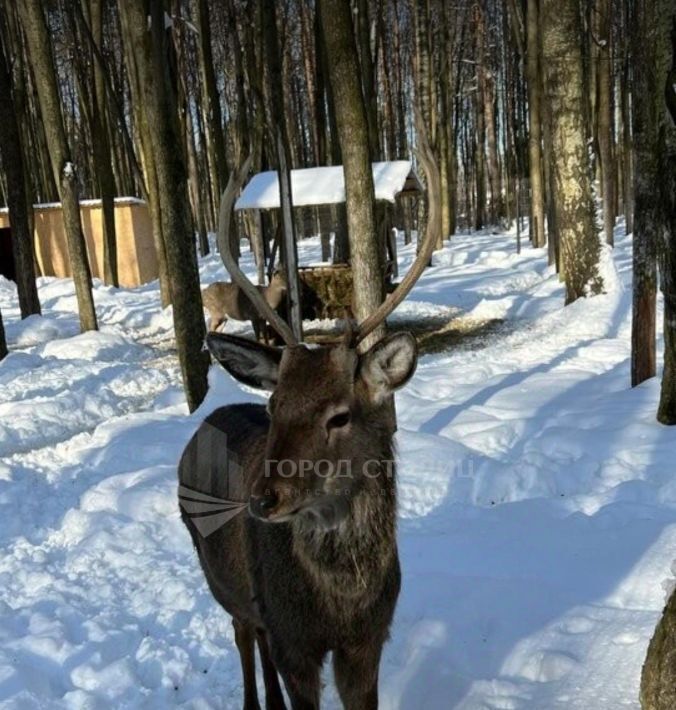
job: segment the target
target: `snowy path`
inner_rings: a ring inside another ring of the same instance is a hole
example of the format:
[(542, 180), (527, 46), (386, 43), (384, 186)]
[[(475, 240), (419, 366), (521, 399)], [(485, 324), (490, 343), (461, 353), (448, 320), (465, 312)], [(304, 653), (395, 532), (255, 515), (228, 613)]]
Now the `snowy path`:
[[(639, 672), (648, 640), (662, 606), (676, 556), (676, 478), (672, 467), (676, 433), (654, 423), (658, 382), (629, 391), (629, 241), (618, 232), (617, 271), (609, 294), (562, 309), (562, 290), (539, 251), (513, 255), (513, 235), (462, 235), (437, 256), (397, 318), (433, 313), (438, 306), (461, 309), (478, 319), (505, 318), (509, 325), (484, 344), (422, 358), (415, 378), (399, 397), (400, 544), (404, 577), (402, 596), (380, 672), (383, 708), (636, 709)], [(237, 708), (241, 697), (239, 666), (228, 618), (210, 597), (176, 507), (175, 466), (181, 451), (201, 417), (221, 403), (255, 398), (212, 367), (209, 398), (193, 417), (186, 414), (170, 347), (171, 314), (159, 312), (156, 286), (117, 291), (98, 285), (95, 294), (103, 332), (78, 337), (72, 291), (68, 283), (52, 279), (40, 283), (46, 317), (19, 322), (13, 288), (0, 279), (0, 302), (13, 352), (0, 366), (0, 706), (17, 709), (62, 707)], [(221, 267), (213, 256), (200, 265), (203, 283), (220, 277)], [(315, 259), (318, 246), (314, 239), (301, 247), (301, 260)], [(326, 707), (339, 707), (327, 673)], [(403, 269), (410, 262), (412, 249), (403, 249)]]

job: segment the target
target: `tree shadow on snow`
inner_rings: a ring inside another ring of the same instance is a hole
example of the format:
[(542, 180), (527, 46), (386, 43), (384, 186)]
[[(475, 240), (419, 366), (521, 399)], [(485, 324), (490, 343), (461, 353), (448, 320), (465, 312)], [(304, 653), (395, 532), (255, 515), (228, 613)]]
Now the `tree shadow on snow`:
[[(546, 496), (493, 505), (457, 503), (453, 481), (442, 503), (422, 519), (400, 521), (400, 542), (404, 579), (391, 644), (385, 657), (397, 667), (391, 674), (385, 662), (381, 686), (385, 696), (397, 708), (454, 707), (466, 699), (476, 682), (486, 681), (485, 695), (510, 703), (499, 707), (535, 707), (532, 696), (518, 696), (528, 682), (534, 694), (552, 692), (551, 685), (584, 660), (557, 648), (527, 657), (517, 646), (585, 605), (594, 605), (612, 595), (668, 526), (676, 523), (676, 510), (659, 506), (654, 478), (666, 477), (654, 452), (675, 445), (676, 433), (650, 419), (645, 449), (654, 453), (642, 467), (651, 474), (637, 483), (635, 470), (624, 482), (605, 475), (604, 467), (618, 465), (618, 453), (626, 449), (622, 434), (635, 424), (640, 412), (654, 405), (654, 396), (649, 390), (629, 390), (629, 363), (625, 360), (599, 375), (583, 379), (547, 401), (532, 414), (506, 454), (480, 464), (491, 469), (494, 478), (513, 474), (527, 464), (527, 453), (538, 450), (538, 439), (544, 435), (567, 443), (558, 427), (564, 420), (569, 434), (574, 430), (576, 416), (581, 421), (579, 441), (570, 441), (573, 453), (568, 464), (554, 454), (548, 465), (546, 444), (542, 471), (550, 490)], [(545, 374), (599, 339), (578, 343), (546, 363), (506, 376), (462, 403), (442, 409), (419, 428), (426, 434), (439, 434), (469, 407), (489, 406), (493, 396), (538, 374)], [(606, 337), (617, 337), (625, 316), (626, 300), (621, 298)], [(585, 496), (591, 483), (599, 505), (584, 512), (582, 504), (570, 495)], [(600, 402), (608, 405), (603, 412), (593, 411)], [(566, 467), (572, 481), (566, 482)]]

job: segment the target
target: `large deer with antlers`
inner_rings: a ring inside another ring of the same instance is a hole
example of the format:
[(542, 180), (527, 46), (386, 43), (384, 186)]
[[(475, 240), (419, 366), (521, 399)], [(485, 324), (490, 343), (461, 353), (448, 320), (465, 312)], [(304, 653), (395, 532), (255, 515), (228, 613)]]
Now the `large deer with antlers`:
[[(353, 710), (378, 708), (378, 663), (388, 634), (401, 582), (396, 540), (396, 486), (393, 459), (393, 430), (388, 401), (392, 392), (407, 382), (416, 368), (416, 342), (408, 332), (387, 336), (364, 353), (357, 347), (404, 298), (430, 259), (439, 223), (436, 200), (432, 199), (424, 243), (410, 271), (384, 303), (340, 343), (312, 348), (295, 341), (291, 331), (239, 269), (228, 249), (230, 210), (247, 169), (247, 163), (227, 186), (221, 205), (220, 226), (224, 260), (233, 278), (284, 340), (286, 347), (276, 348), (218, 332), (207, 335), (207, 345), (214, 358), (237, 380), (272, 392), (267, 406), (248, 404), (225, 406), (208, 416), (186, 448), (179, 466), (182, 517), (190, 532), (211, 591), (218, 602), (232, 615), (243, 675), (245, 709), (259, 708), (255, 674), (255, 649), (258, 645), (268, 709), (285, 708), (279, 674), (294, 709), (319, 708), (320, 672), (326, 655), (332, 651), (336, 684), (344, 706)], [(438, 195), (438, 173), (428, 148), (419, 156), (426, 171), (430, 195)], [(226, 510), (223, 524), (215, 530), (205, 522)], [(233, 499), (241, 505), (232, 511)]]

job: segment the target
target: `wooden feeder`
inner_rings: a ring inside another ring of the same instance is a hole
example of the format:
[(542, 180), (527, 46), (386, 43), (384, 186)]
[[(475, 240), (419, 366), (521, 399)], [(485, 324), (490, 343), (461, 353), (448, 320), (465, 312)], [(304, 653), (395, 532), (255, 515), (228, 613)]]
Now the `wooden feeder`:
[[(301, 289), (301, 303), (304, 318), (338, 318), (352, 316), (352, 272), (349, 264), (335, 264), (321, 263), (299, 266), (298, 273)], [(294, 208), (303, 207), (327, 208), (328, 206), (345, 202), (345, 191), (343, 166), (331, 166), (291, 170), (291, 202)], [(394, 204), (400, 198), (417, 197), (423, 189), (410, 161), (388, 161), (372, 163), (372, 169), (376, 199)], [(266, 171), (255, 175), (245, 187), (235, 205), (235, 210), (280, 210), (280, 191), (277, 171)], [(396, 273), (396, 241), (390, 237), (388, 245), (389, 259), (385, 276), (388, 283)]]

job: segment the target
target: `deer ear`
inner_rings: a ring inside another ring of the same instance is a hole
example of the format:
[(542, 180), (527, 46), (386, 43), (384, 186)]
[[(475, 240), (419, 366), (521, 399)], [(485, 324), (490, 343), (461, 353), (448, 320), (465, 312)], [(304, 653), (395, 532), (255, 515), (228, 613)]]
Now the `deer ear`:
[(213, 357), (235, 378), (241, 382), (256, 388), (271, 390), (277, 385), (278, 368), (282, 353), (281, 349), (266, 346), (251, 340), (231, 335), (219, 333), (209, 333), (206, 338), (206, 346)]
[(385, 400), (390, 393), (404, 385), (414, 373), (417, 361), (417, 345), (415, 339), (410, 333), (404, 332), (388, 336), (376, 344), (361, 357), (359, 367), (359, 376), (367, 386), (374, 403), (379, 403)]

